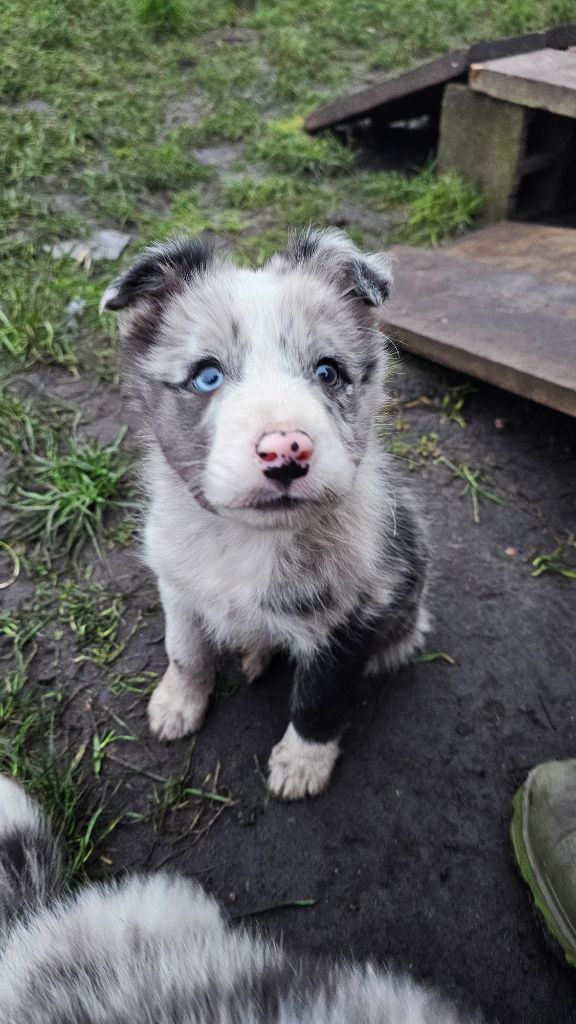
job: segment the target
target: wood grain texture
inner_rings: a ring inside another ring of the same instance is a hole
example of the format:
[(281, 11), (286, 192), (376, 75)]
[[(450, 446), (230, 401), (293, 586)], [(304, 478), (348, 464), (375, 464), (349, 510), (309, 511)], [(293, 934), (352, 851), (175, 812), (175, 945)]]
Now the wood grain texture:
[(494, 98), (526, 107), (545, 110), (567, 117), (576, 118), (576, 53), (547, 48), (532, 52), (470, 65), (469, 84), (472, 89), (486, 94)]
[(567, 229), (503, 223), (479, 232), (462, 241), (434, 251), (404, 247), (395, 248), (396, 277), (392, 300), (383, 311), (383, 326), (393, 339), (413, 352), (576, 417), (576, 232)]

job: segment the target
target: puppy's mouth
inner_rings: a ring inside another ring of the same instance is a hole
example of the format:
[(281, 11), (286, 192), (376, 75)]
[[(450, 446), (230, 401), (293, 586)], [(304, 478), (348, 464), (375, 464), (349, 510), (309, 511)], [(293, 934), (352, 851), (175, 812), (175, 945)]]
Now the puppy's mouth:
[(310, 498), (299, 498), (286, 494), (270, 498), (257, 500), (243, 507), (250, 508), (259, 511), (289, 511), (300, 508), (319, 503)]
[(287, 492), (277, 494), (255, 491), (244, 496), (226, 506), (227, 511), (234, 512), (254, 512), (263, 517), (267, 515), (282, 514), (287, 515), (294, 514), (315, 508), (322, 507), (335, 502), (338, 496), (332, 491), (300, 496)]

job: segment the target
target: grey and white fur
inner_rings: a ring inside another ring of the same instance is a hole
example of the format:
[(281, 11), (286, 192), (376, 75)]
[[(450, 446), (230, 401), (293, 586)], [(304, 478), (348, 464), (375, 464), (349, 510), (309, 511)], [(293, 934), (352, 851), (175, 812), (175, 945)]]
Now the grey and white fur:
[(433, 992), (408, 979), (373, 966), (355, 966), (294, 957), (272, 941), (229, 927), (215, 902), (193, 881), (166, 873), (128, 878), (115, 884), (93, 884), (73, 894), (65, 892), (61, 879), (62, 861), (50, 829), (37, 807), (13, 781), (0, 776), (0, 1021), (9, 1024), (265, 1024), (474, 1024)]
[(104, 293), (101, 310), (119, 310), (127, 386), (138, 411), (146, 451), (142, 475), (149, 500), (145, 531), (145, 558), (157, 577), (166, 619), (167, 669), (148, 705), (151, 730), (162, 740), (174, 740), (201, 727), (215, 679), (215, 661), (218, 650), (240, 652), (248, 678), (261, 675), (274, 652), (284, 651), (294, 664), (290, 725), (270, 754), (269, 785), (274, 794), (289, 800), (319, 793), (329, 783), (360, 674), (393, 669), (404, 663), (421, 643), (428, 624), (423, 602), (427, 552), (418, 516), (377, 437), (376, 422), (384, 397), (388, 347), (374, 315), (389, 294), (390, 266), (385, 255), (364, 255), (341, 231), (309, 229), (290, 239), (286, 249), (257, 270), (236, 267), (197, 240), (175, 239), (149, 248)]

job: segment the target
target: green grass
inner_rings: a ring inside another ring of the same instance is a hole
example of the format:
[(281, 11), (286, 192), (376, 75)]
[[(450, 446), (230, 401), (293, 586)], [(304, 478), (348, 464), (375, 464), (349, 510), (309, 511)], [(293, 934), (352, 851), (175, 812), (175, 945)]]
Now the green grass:
[(327, 176), (350, 167), (354, 158), (353, 152), (329, 135), (321, 136), (309, 136), (303, 131), (301, 118), (295, 117), (288, 119), (268, 122), (260, 135), (252, 144), (248, 153), (249, 158), (264, 162), (275, 171), (295, 175)]
[(254, 104), (244, 99), (229, 98), (217, 105), (217, 109), (212, 113), (206, 116), (200, 125), (180, 134), (183, 139), (187, 137), (197, 145), (213, 143), (236, 142), (247, 139), (256, 129), (258, 125), (258, 116)]
[(162, 39), (169, 36), (178, 34), (183, 30), (185, 22), (185, 8), (181, 0), (140, 0), (136, 9), (139, 22), (144, 26), (155, 39)]
[(28, 465), (29, 481), (23, 486), (17, 484), (10, 504), (22, 536), (39, 540), (48, 551), (55, 551), (56, 545), (70, 552), (79, 542), (90, 540), (98, 552), (107, 513), (113, 509), (126, 508), (129, 504), (128, 477), (132, 462), (120, 447), (121, 435), (113, 444), (103, 447), (72, 434), (64, 450), (54, 449), (45, 455), (33, 454)]
[(533, 572), (532, 577), (538, 577), (550, 573), (572, 581), (576, 580), (576, 541), (571, 540), (559, 545), (552, 552), (536, 556), (532, 561)]
[(126, 644), (119, 637), (123, 621), (123, 603), (120, 595), (112, 595), (97, 584), (89, 583), (81, 587), (73, 581), (68, 581), (61, 585), (59, 593), (59, 620), (66, 624), (73, 633), (79, 653), (74, 661), (90, 661), (99, 666), (106, 666), (112, 664), (124, 650)]
[(480, 523), (480, 502), (484, 500), (500, 505), (505, 504), (504, 498), (496, 493), (488, 487), (484, 479), (485, 475), (482, 469), (471, 467), (467, 462), (457, 463), (443, 454), (439, 454), (435, 461), (439, 464), (446, 466), (455, 478), (461, 480), (463, 484), (461, 495), (470, 497), (472, 506), (473, 518), (476, 524)]
[(105, 794), (91, 795), (83, 767), (84, 747), (72, 749), (59, 723), (64, 701), (60, 690), (43, 688), (38, 692), (29, 678), (29, 666), (35, 655), (35, 645), (47, 618), (47, 607), (36, 607), (7, 616), (0, 616), (0, 634), (11, 647), (14, 668), (4, 674), (0, 682), (0, 772), (17, 780), (43, 805), (64, 845), (66, 857), (66, 877), (70, 880), (84, 877), (87, 865), (104, 839), (116, 827), (117, 819), (106, 818)]
[(465, 383), (450, 388), (442, 398), (441, 407), (444, 417), (448, 420), (454, 422), (462, 428), (465, 428), (466, 424), (463, 413), (464, 408), (469, 396), (475, 393), (477, 389), (471, 383)]
[(395, 231), (394, 240), (415, 245), (436, 245), (445, 238), (471, 226), (482, 210), (482, 198), (475, 188), (456, 174), (436, 175), (432, 165), (411, 176), (396, 172), (363, 174), (358, 179), (358, 194), (367, 207), (380, 211), (392, 208), (404, 207), (406, 214), (405, 222)]

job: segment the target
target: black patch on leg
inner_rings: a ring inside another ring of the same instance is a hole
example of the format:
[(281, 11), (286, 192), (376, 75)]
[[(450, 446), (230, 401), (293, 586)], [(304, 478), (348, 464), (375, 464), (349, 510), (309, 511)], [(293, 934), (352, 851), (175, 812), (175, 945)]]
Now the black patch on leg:
[(327, 742), (338, 737), (344, 728), (357, 695), (360, 679), (366, 664), (372, 655), (397, 645), (409, 636), (416, 626), (426, 574), (427, 550), (420, 528), (411, 510), (400, 506), (397, 510), (395, 536), (388, 546), (386, 553), (401, 569), (397, 576), (391, 600), (387, 607), (375, 607), (367, 595), (360, 596), (355, 611), (328, 636), (326, 644), (310, 665), (298, 666), (291, 701), (291, 719), (297, 731), (304, 739), (317, 742)]
[(378, 633), (378, 622), (365, 614), (361, 601), (358, 608), (347, 620), (332, 631), (327, 642), (311, 664), (297, 667), (295, 681), (291, 697), (291, 720), (298, 733), (305, 740), (324, 743), (337, 738), (344, 729), (356, 697), (359, 678), (367, 661), (377, 645)]

